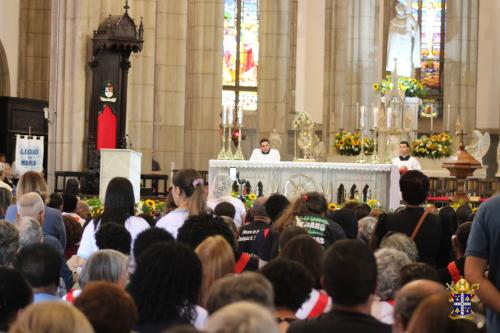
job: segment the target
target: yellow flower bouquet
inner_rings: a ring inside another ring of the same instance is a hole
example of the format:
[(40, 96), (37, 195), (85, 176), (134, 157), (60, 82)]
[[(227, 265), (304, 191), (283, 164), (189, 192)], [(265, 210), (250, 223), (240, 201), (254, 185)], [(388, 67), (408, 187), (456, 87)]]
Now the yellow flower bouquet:
[[(359, 132), (352, 133), (347, 131), (343, 131), (336, 134), (335, 139), (335, 149), (340, 155), (353, 156), (359, 155), (361, 151), (361, 136)], [(371, 138), (363, 138), (364, 150), (365, 155), (371, 155), (374, 150), (374, 142)]]
[(412, 156), (434, 159), (445, 157), (449, 157), (451, 154), (451, 146), (452, 142), (450, 134), (446, 132), (441, 133), (433, 135), (429, 137), (423, 136), (412, 142)]
[[(399, 89), (405, 92), (405, 97), (417, 97), (422, 98), (427, 95), (427, 89), (422, 83), (415, 79), (410, 77), (399, 77), (398, 81), (398, 85)], [(392, 79), (390, 75), (387, 75), (385, 78), (378, 82), (373, 83), (373, 89), (383, 95), (392, 89)]]

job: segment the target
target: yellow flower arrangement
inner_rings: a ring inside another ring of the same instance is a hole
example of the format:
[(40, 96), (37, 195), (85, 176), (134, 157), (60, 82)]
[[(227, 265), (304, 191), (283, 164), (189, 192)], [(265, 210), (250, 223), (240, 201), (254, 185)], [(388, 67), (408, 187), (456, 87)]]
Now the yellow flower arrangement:
[(336, 210), (337, 209), (337, 205), (336, 204), (332, 202), (333, 203), (329, 203), (328, 205), (328, 209), (332, 211)]
[[(334, 143), (336, 151), (341, 155), (355, 156), (360, 154), (361, 150), (361, 138), (359, 132), (352, 133), (350, 132), (343, 131), (336, 134)], [(369, 155), (373, 153), (374, 148), (374, 144), (373, 140), (368, 138), (364, 138), (363, 142), (365, 155)]]
[(369, 205), (371, 209), (378, 207), (380, 207), (380, 202), (378, 200), (374, 199), (371, 199), (367, 201), (368, 207)]
[[(405, 92), (405, 97), (417, 97), (424, 98), (427, 94), (427, 90), (425, 86), (420, 82), (414, 78), (406, 77), (399, 77), (398, 82), (398, 88)], [(379, 92), (383, 95), (392, 89), (392, 79), (390, 75), (388, 75), (379, 82), (375, 82), (372, 86), (375, 91)]]
[(450, 147), (452, 143), (451, 137), (448, 133), (444, 132), (443, 133), (430, 136), (431, 137), (423, 136), (412, 142), (412, 155), (414, 156), (435, 159), (435, 158), (450, 157)]
[(257, 197), (256, 194), (252, 193), (248, 195), (248, 198), (253, 201), (256, 200)]

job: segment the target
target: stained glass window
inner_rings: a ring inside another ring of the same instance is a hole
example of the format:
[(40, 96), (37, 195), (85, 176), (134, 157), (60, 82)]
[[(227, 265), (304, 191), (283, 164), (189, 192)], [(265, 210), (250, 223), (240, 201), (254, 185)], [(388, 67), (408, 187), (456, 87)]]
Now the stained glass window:
[(248, 111), (257, 111), (257, 78), (259, 58), (259, 44), (258, 40), (259, 24), (259, 0), (224, 0), (224, 27), (223, 50), (223, 103), (233, 103), (237, 104), (241, 101), (242, 109)]
[(431, 108), (438, 116), (443, 114), (442, 110), (443, 98), (443, 77), (444, 51), (444, 45), (446, 30), (446, 0), (412, 0), (412, 14), (418, 21), (421, 31), (421, 68), (417, 70), (417, 77), (428, 90), (428, 95), (424, 100), (424, 105)]

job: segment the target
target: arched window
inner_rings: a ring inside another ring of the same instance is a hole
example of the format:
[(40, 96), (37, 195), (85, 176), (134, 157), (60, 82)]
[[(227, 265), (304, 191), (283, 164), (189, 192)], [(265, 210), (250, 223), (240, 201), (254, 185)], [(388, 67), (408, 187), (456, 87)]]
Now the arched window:
[(428, 94), (424, 100), (424, 106), (423, 111), (431, 107), (434, 113), (438, 117), (443, 116), (443, 88), (444, 48), (446, 29), (446, 0), (407, 0), (405, 2), (411, 1), (412, 9), (412, 14), (419, 24), (421, 31), (421, 68), (417, 70), (417, 77), (423, 85), (428, 88)]
[(259, 0), (224, 0), (224, 28), (223, 51), (223, 88), (222, 97), (223, 103), (235, 103), (236, 106), (240, 101), (244, 111), (257, 111), (257, 81), (259, 57), (259, 44), (258, 40), (259, 30)]

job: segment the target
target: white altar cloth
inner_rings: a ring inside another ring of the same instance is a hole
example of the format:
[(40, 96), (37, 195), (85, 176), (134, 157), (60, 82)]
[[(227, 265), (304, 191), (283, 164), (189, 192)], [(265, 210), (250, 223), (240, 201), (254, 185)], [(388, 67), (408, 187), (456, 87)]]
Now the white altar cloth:
[(315, 182), (317, 190), (325, 193), (332, 202), (337, 202), (337, 189), (342, 183), (348, 193), (354, 183), (360, 193), (364, 186), (368, 185), (371, 190), (372, 198), (380, 201), (383, 208), (394, 209), (399, 207), (400, 200), (399, 181), (399, 172), (396, 166), (388, 164), (332, 163), (314, 162), (293, 162), (289, 161), (275, 162), (260, 162), (229, 160), (209, 160), (209, 184), (213, 184), (215, 177), (219, 174), (229, 174), (229, 167), (235, 167), (239, 173), (240, 178), (250, 181), (253, 193), (257, 191), (257, 183), (261, 180), (265, 196), (278, 192), (285, 194), (285, 187), (290, 178), (300, 175), (308, 176)]

